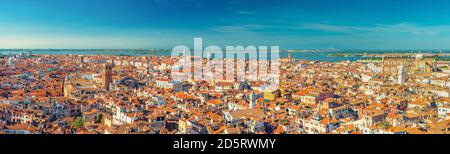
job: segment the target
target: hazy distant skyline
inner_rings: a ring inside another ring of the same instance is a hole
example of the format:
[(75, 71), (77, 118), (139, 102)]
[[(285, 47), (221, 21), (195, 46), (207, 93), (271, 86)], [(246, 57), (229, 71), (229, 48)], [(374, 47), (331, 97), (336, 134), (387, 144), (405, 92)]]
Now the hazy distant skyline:
[(211, 45), (278, 45), (282, 48), (306, 48), (310, 49), (317, 48), (325, 49), (329, 48), (348, 49), (450, 49), (450, 13), (447, 8), (450, 4), (448, 0), (343, 0), (282, 0), (278, 1), (260, 0), (225, 0), (221, 1), (199, 0), (96, 0), (0, 0), (0, 48), (157, 48), (171, 48), (177, 45), (187, 45), (192, 46), (194, 37), (202, 37), (204, 46)]

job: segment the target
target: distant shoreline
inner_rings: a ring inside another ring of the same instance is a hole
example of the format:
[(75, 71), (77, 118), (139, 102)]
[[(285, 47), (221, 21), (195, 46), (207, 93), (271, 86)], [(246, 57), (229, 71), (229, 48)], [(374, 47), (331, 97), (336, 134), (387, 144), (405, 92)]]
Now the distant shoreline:
[[(30, 50), (34, 55), (102, 55), (125, 56), (160, 56), (164, 57), (171, 56), (171, 50), (163, 49), (0, 49), (0, 55), (3, 56), (14, 55), (22, 53), (27, 55)], [(387, 54), (397, 53), (400, 54), (410, 54), (414, 53), (431, 54), (437, 54), (442, 50), (421, 50), (420, 52), (415, 50), (375, 50), (371, 51), (365, 50), (355, 50), (335, 51), (333, 52), (329, 51), (307, 52), (288, 52), (288, 50), (281, 50), (280, 54), (280, 58), (287, 58), (290, 54), (294, 59), (301, 60), (307, 60), (328, 61), (332, 62), (345, 61), (357, 61), (366, 58), (370, 57), (370, 55)], [(450, 57), (441, 57), (439, 60), (449, 61)], [(450, 55), (449, 51), (442, 51), (446, 55)]]
[(117, 51), (121, 52), (136, 51), (154, 52), (163, 51), (171, 51), (167, 49), (0, 49), (0, 52), (18, 52), (33, 51), (95, 51), (99, 52), (104, 51)]

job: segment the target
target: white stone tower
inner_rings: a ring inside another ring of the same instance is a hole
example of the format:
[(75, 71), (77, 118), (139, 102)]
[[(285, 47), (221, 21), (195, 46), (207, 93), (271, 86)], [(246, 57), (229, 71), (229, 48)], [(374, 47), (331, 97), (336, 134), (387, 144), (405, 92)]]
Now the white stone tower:
[(398, 84), (402, 85), (403, 83), (404, 85), (405, 79), (405, 74), (404, 76), (405, 71), (404, 70), (404, 66), (402, 65), (398, 67), (399, 71), (398, 69), (398, 82), (397, 80)]
[(250, 99), (249, 108), (252, 109), (256, 107), (256, 97), (253, 91), (250, 95)]

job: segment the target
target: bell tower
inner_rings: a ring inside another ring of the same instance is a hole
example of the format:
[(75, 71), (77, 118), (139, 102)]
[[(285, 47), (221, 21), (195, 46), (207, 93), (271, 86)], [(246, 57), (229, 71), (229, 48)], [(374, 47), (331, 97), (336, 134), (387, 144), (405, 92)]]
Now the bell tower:
[(110, 90), (110, 86), (112, 82), (112, 73), (113, 65), (109, 64), (105, 64), (103, 71), (103, 82), (105, 90), (108, 91)]

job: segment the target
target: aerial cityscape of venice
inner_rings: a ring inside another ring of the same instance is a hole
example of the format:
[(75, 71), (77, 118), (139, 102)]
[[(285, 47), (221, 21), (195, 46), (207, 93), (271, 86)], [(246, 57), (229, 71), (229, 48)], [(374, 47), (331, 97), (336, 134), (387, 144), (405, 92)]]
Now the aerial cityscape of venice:
[[(450, 132), (450, 12), (443, 6), (450, 6), (449, 2), (436, 0), (433, 5), (421, 1), (413, 2), (401, 0), (381, 3), (352, 0), (341, 2), (320, 0), (289, 1), (282, 4), (265, 0), (225, 1), (187, 0), (172, 1), (160, 0), (101, 1), (44, 1), (13, 1), (0, 4), (0, 88), (0, 134), (446, 134)], [(422, 11), (409, 11), (420, 7)]]

